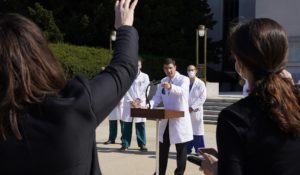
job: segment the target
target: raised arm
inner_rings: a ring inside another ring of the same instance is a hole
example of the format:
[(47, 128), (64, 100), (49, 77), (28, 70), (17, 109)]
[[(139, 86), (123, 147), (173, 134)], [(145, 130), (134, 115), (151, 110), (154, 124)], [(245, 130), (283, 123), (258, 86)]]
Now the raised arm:
[(137, 73), (138, 49), (138, 34), (136, 30), (132, 27), (134, 10), (138, 0), (134, 0), (130, 5), (131, 0), (122, 0), (116, 2), (115, 11), (115, 26), (117, 29), (117, 39), (115, 43), (115, 46), (112, 60), (105, 70), (95, 77), (90, 81), (90, 93), (91, 97), (92, 109), (96, 115), (97, 123), (98, 125), (103, 120), (119, 102), (131, 85), (135, 78)]

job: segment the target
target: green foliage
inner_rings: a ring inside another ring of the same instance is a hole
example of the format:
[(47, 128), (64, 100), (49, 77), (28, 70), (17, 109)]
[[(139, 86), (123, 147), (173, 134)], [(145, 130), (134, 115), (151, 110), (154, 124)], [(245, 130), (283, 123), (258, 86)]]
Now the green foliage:
[(77, 74), (82, 73), (89, 79), (96, 75), (100, 71), (102, 67), (104, 67), (109, 64), (110, 61), (112, 56), (109, 50), (100, 48), (96, 48), (80, 46), (70, 45), (68, 44), (58, 43), (56, 44), (52, 44), (50, 45), (56, 57), (59, 61), (63, 68), (66, 76), (68, 80), (69, 79), (73, 77), (73, 76)]
[(173, 57), (185, 59), (190, 61), (195, 59), (195, 31), (198, 25), (202, 24), (211, 29), (216, 22), (212, 20), (213, 15), (207, 2), (207, 0), (189, 0), (185, 1), (179, 0), (165, 0), (158, 3), (157, 0), (148, 0), (146, 1), (140, 2), (136, 12), (136, 16), (135, 25), (138, 29), (140, 34), (141, 52), (157, 55), (162, 55), (168, 57)]
[(28, 11), (29, 15), (35, 23), (37, 23), (42, 29), (45, 36), (49, 41), (54, 42), (59, 42), (63, 41), (63, 35), (60, 31), (57, 25), (56, 25), (52, 11), (46, 9), (38, 3), (35, 3), (33, 8), (29, 7), (28, 6)]
[[(141, 55), (143, 63), (142, 70), (144, 72), (148, 74), (151, 80), (156, 79), (154, 80), (159, 80), (166, 76), (163, 69), (163, 64), (165, 57), (150, 55)], [(173, 58), (176, 62), (177, 71), (184, 75), (186, 75), (186, 70), (188, 65), (192, 64), (192, 63), (187, 61), (184, 59)]]
[[(68, 80), (73, 77), (77, 74), (82, 73), (89, 79), (96, 75), (101, 69), (109, 64), (112, 57), (111, 53), (108, 49), (88, 47), (84, 46), (77, 46), (68, 44), (60, 43), (51, 44), (50, 45), (56, 57), (62, 66), (66, 76)], [(163, 71), (163, 62), (166, 57), (162, 57), (151, 55), (141, 55), (143, 62), (143, 66), (142, 70), (149, 75), (150, 79), (154, 79), (158, 80), (164, 77), (166, 75)], [(176, 59), (177, 68), (179, 72), (185, 74), (186, 68), (188, 64), (185, 60)]]
[[(140, 53), (151, 55), (160, 55), (164, 57), (173, 57), (182, 59), (190, 63), (195, 63), (195, 31), (199, 24), (203, 24), (208, 28), (212, 29), (215, 23), (211, 10), (206, 0), (145, 0), (139, 2), (136, 9), (134, 26), (138, 29), (140, 38)], [(0, 9), (6, 12), (17, 12), (26, 15), (22, 10), (28, 6), (32, 7), (30, 13), (35, 22), (39, 20), (43, 25), (39, 24), (45, 32), (49, 29), (44, 27), (49, 25), (50, 20), (54, 27), (55, 23), (64, 34), (64, 40), (66, 42), (78, 45), (99, 46), (109, 48), (109, 38), (110, 34), (113, 29), (114, 19), (114, 0), (53, 0), (49, 1), (43, 0), (11, 0), (0, 3)], [(213, 51), (208, 51), (208, 63), (212, 60), (216, 62), (220, 59), (214, 55), (219, 55), (220, 49), (213, 45), (208, 41), (208, 49)], [(50, 28), (59, 33), (57, 27)], [(42, 5), (34, 5), (35, 2), (38, 2)], [(47, 24), (43, 24), (46, 20)]]

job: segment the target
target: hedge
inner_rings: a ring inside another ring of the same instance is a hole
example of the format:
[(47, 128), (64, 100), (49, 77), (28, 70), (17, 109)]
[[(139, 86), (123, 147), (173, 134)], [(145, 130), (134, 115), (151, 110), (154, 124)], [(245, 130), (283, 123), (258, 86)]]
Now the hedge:
[[(56, 44), (50, 44), (51, 47), (56, 57), (59, 61), (63, 68), (67, 79), (73, 78), (75, 74), (83, 73), (86, 77), (86, 78), (90, 79), (98, 73), (102, 69), (100, 68), (108, 65), (112, 57), (112, 53), (107, 49), (101, 48), (97, 48), (82, 46), (78, 46), (62, 43)], [(143, 55), (142, 53), (141, 57), (143, 58), (143, 66), (142, 71), (148, 74), (151, 80), (155, 79), (158, 80), (165, 76), (163, 69), (163, 62), (166, 57), (157, 56), (149, 55)], [(190, 63), (185, 60), (181, 59), (176, 59), (177, 67), (178, 71), (186, 75), (186, 66)]]
[(107, 49), (100, 48), (96, 48), (81, 46), (70, 45), (70, 44), (59, 43), (57, 44), (50, 44), (50, 46), (53, 50), (54, 54), (59, 61), (63, 68), (67, 79), (69, 79), (73, 77), (73, 76), (77, 74), (82, 73), (86, 76), (86, 78), (90, 79), (98, 73), (101, 69), (101, 67), (104, 67), (109, 64), (110, 60), (111, 60), (112, 56), (111, 52)]

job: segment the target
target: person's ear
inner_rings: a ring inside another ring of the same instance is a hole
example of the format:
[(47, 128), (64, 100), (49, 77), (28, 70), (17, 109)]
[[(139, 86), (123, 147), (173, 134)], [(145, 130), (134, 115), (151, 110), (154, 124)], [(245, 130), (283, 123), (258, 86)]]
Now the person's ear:
[(235, 64), (234, 62), (235, 66), (234, 64), (236, 72), (243, 78), (244, 78), (243, 66), (242, 65), (239, 58), (235, 55), (234, 54)]
[(249, 76), (249, 72), (245, 65), (243, 64), (242, 63), (239, 58), (240, 57), (235, 56), (235, 65), (237, 70), (238, 68), (237, 72), (238, 70), (240, 75), (243, 79), (247, 79), (251, 78)]

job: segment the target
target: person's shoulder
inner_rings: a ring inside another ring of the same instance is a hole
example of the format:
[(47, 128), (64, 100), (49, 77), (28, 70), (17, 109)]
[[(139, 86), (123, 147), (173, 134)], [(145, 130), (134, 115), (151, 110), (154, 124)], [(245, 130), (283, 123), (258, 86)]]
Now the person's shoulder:
[(44, 108), (47, 109), (55, 109), (53, 108), (61, 109), (57, 111), (59, 112), (63, 109), (65, 110), (70, 109), (75, 110), (80, 108), (82, 109), (88, 106), (85, 105), (90, 105), (90, 96), (91, 96), (89, 91), (88, 80), (82, 75), (78, 75), (71, 79), (70, 79), (63, 90), (56, 96), (49, 96), (45, 97), (45, 98), (41, 104), (45, 106)]
[(176, 78), (181, 81), (188, 82), (190, 81), (188, 77), (179, 73), (176, 75)]
[(196, 78), (195, 82), (197, 82), (200, 86), (204, 86), (205, 88), (205, 84), (200, 78)]
[(65, 97), (64, 96), (68, 97), (71, 96), (75, 96), (81, 94), (81, 91), (88, 91), (90, 90), (89, 86), (89, 82), (85, 77), (83, 74), (78, 74), (80, 75), (77, 75), (72, 79), (69, 80), (65, 88), (62, 90), (61, 95), (61, 96)]
[(252, 96), (248, 96), (248, 97), (240, 99), (240, 100), (227, 107), (223, 109), (219, 115), (219, 116), (218, 120), (225, 120), (230, 123), (241, 125), (250, 126), (253, 121), (255, 121), (255, 119), (258, 115), (257, 113), (259, 110), (258, 106), (256, 103), (256, 102)]
[(145, 78), (149, 78), (149, 75), (143, 72), (140, 72), (141, 76)]

